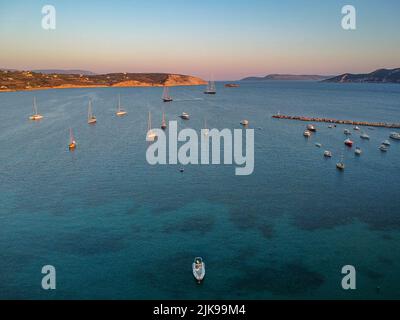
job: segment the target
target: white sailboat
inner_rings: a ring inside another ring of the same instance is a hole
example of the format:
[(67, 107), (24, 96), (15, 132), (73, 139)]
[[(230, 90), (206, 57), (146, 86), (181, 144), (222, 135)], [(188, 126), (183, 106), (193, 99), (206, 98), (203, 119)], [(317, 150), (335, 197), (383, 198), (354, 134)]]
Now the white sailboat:
[(148, 119), (148, 128), (146, 137), (146, 141), (152, 142), (153, 141), (154, 141), (157, 136), (153, 129), (152, 130), (151, 119), (151, 113), (149, 110)]
[(116, 114), (118, 117), (122, 117), (128, 114), (127, 113), (123, 108), (122, 108), (120, 99), (120, 95), (118, 95), (118, 104)]
[(209, 134), (209, 130), (207, 126), (207, 122), (205, 118), (204, 123), (204, 129), (202, 131), (204, 136), (208, 136)]
[(90, 98), (88, 108), (88, 124), (94, 124), (98, 121), (97, 120), (93, 113), (92, 108), (92, 101)]
[(169, 88), (166, 86), (164, 86), (163, 94), (162, 99), (165, 102), (172, 102), (173, 100), (169, 93)]
[(211, 80), (208, 83), (207, 87), (204, 93), (205, 94), (211, 94), (215, 95), (216, 94), (216, 90), (215, 81)]
[(162, 116), (162, 120), (161, 129), (165, 130), (167, 127), (166, 119), (165, 118), (165, 112), (163, 112)]
[(72, 151), (76, 149), (77, 144), (74, 137), (73, 132), (71, 127), (70, 129), (70, 135), (68, 147), (70, 151)]
[(33, 100), (33, 114), (28, 118), (31, 120), (35, 121), (43, 119), (43, 116), (38, 113), (38, 111), (36, 103), (36, 97), (34, 97)]

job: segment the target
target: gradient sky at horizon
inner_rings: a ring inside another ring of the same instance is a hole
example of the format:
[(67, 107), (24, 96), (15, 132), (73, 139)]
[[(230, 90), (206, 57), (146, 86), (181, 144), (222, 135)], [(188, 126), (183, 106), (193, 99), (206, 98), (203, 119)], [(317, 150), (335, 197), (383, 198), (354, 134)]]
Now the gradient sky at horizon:
[[(88, 1), (68, 0), (16, 0), (10, 1), (0, 0), (0, 67), (20, 69), (83, 69), (100, 73), (113, 72), (164, 72), (189, 74), (207, 78), (212, 74), (216, 80), (238, 79), (249, 75), (265, 75), (271, 73), (318, 74), (338, 74), (346, 72), (367, 72), (384, 67), (389, 68), (400, 67), (400, 0), (327, 0), (281, 0), (277, 1), (259, 0), (141, 0)], [(357, 31), (346, 31), (341, 28), (341, 7), (347, 4), (353, 4), (357, 10)], [(57, 30), (47, 32), (41, 28), (41, 8), (47, 4), (55, 5), (57, 12)]]

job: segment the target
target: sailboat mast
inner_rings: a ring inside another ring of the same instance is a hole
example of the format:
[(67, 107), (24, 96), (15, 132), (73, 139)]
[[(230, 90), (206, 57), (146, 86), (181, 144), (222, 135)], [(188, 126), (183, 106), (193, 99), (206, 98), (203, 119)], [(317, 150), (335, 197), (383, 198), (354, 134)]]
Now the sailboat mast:
[(148, 131), (152, 130), (151, 129), (151, 113), (149, 110), (148, 119)]
[(88, 110), (88, 120), (90, 120), (92, 116), (92, 112), (91, 99), (89, 99)]

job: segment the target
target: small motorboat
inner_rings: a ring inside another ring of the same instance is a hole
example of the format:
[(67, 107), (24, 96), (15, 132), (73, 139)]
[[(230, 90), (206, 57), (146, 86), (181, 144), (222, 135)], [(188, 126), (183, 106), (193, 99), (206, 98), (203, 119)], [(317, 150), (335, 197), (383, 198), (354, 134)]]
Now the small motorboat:
[(315, 145), (316, 147), (321, 148), (322, 146), (322, 144), (320, 143), (315, 143)]
[(328, 128), (331, 129), (334, 127), (332, 125), (328, 125)]
[(303, 134), (305, 137), (310, 137), (311, 136), (311, 132), (309, 130), (305, 130)]
[(382, 145), (389, 146), (391, 145), (390, 141), (388, 140), (386, 140), (382, 142)]
[(350, 130), (346, 129), (344, 131), (345, 136), (346, 135), (351, 135), (351, 134)]
[(189, 120), (190, 117), (188, 113), (184, 112), (183, 112), (180, 117), (184, 120)]
[(348, 138), (348, 139), (345, 140), (344, 143), (346, 146), (351, 147), (353, 146), (353, 141), (352, 140)]
[(337, 169), (342, 170), (346, 169), (345, 168), (345, 164), (342, 162), (338, 162), (336, 165)]
[(356, 125), (353, 129), (356, 131), (359, 131), (361, 129), (357, 126)]
[(387, 152), (388, 151), (388, 147), (387, 146), (382, 144), (383, 145), (380, 145), (379, 149), (383, 152)]
[(370, 139), (369, 135), (365, 133), (362, 133), (360, 136), (361, 139), (368, 140)]
[(241, 121), (240, 124), (244, 126), (248, 126), (249, 125), (249, 121), (245, 119)]
[(400, 133), (394, 132), (393, 131), (390, 135), (390, 138), (396, 140), (400, 140)]
[(193, 274), (198, 283), (201, 283), (205, 276), (205, 264), (202, 259), (201, 257), (196, 257), (192, 265), (192, 268)]
[(324, 152), (324, 157), (331, 158), (332, 156), (332, 152), (328, 150), (327, 150), (325, 151)]
[(312, 132), (316, 132), (316, 127), (314, 125), (310, 124), (308, 125), (307, 126), (307, 130)]
[(362, 154), (362, 152), (361, 148), (357, 147), (356, 147), (355, 151), (355, 155), (359, 155), (358, 156)]

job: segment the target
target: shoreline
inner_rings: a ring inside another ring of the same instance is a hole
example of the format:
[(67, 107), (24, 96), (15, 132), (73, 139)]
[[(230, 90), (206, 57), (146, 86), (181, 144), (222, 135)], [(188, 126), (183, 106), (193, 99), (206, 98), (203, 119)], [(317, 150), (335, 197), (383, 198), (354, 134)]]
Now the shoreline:
[[(19, 92), (49, 90), (60, 89), (71, 89), (94, 88), (136, 88), (151, 87), (155, 87), (159, 88), (165, 86), (162, 84), (142, 84), (138, 85), (120, 85), (122, 86), (116, 85), (111, 85), (113, 86), (105, 85), (65, 85), (54, 87), (42, 87), (38, 88), (20, 89), (0, 89), (0, 93), (7, 92)], [(172, 85), (168, 85), (168, 87), (173, 87), (194, 86), (203, 86), (207, 84), (174, 84)]]

